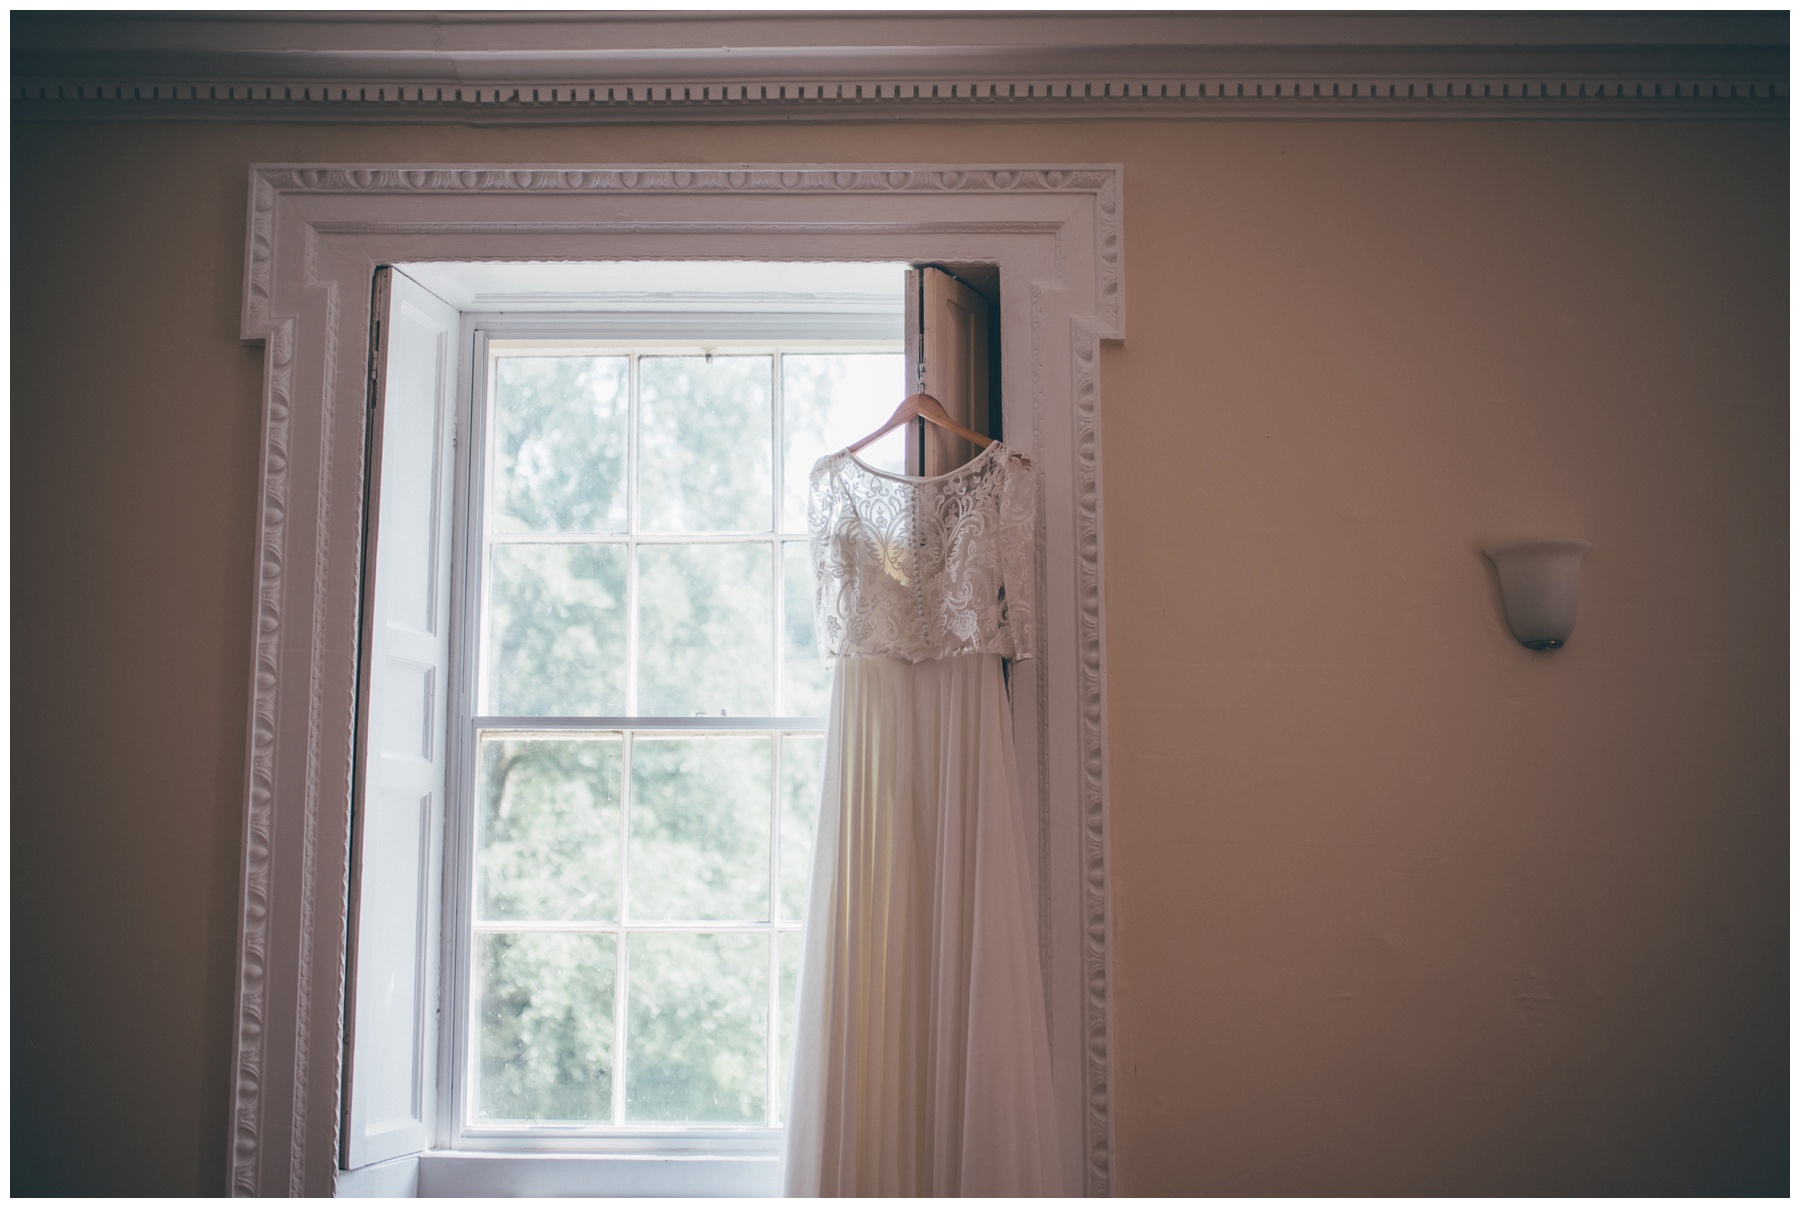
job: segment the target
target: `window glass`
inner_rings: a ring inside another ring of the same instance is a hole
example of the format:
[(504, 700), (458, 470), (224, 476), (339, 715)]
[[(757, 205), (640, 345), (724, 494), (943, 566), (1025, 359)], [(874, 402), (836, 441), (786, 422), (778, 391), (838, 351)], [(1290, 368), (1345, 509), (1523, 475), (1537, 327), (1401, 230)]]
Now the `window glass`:
[(782, 542), (782, 571), (784, 579), (782, 639), (782, 713), (787, 716), (823, 718), (830, 698), (831, 670), (821, 657), (814, 624), (814, 591), (808, 544), (803, 541)]
[(707, 735), (694, 737), (646, 733), (634, 741), (631, 772), (630, 915), (632, 921), (766, 920), (769, 916), (768, 860), (771, 838), (769, 792), (772, 769), (772, 739), (766, 735)]
[[(904, 396), (903, 356), (896, 353), (842, 354), (792, 354), (782, 356), (783, 406), (783, 448), (782, 531), (807, 532), (807, 490), (810, 471), (816, 460), (870, 433), (887, 420)], [(901, 474), (904, 463), (904, 429), (898, 429), (857, 453), (858, 458), (877, 468)]]
[(490, 736), (481, 740), (478, 758), (477, 921), (516, 920), (542, 923), (563, 920), (603, 921), (619, 919), (619, 852), (623, 757), (620, 735), (513, 738)]
[(710, 934), (639, 932), (632, 933), (628, 948), (631, 972), (627, 1052), (626, 1117), (641, 1122), (765, 1123), (768, 1092), (766, 1038), (769, 1001), (769, 936), (765, 934)]
[(771, 551), (768, 542), (719, 544), (645, 545), (638, 547), (638, 713), (647, 716), (768, 716), (773, 713), (772, 588)]
[[(678, 1126), (778, 1127), (823, 746), (831, 677), (816, 644), (806, 522), (806, 480), (814, 460), (882, 424), (902, 395), (899, 350), (772, 346), (707, 352), (576, 344), (554, 351), (496, 343), (490, 358), (481, 549), (469, 864), (468, 1028), (473, 1086), (464, 1093), (463, 1128), (566, 1137)], [(904, 433), (898, 431), (860, 454), (870, 465), (901, 471)]]
[(644, 532), (768, 531), (771, 526), (772, 407), (771, 390), (772, 358), (768, 356), (646, 356), (640, 359), (640, 507)]
[(618, 715), (626, 711), (626, 551), (623, 545), (506, 543), (496, 545), (491, 552), (484, 648), (485, 713), (506, 716)]
[(626, 527), (626, 494), (629, 358), (621, 356), (518, 356), (499, 360), (494, 378), (493, 487), (492, 527), (500, 532), (620, 532)]
[(823, 738), (819, 734), (787, 733), (781, 738), (781, 833), (778, 918), (799, 923), (802, 917), (811, 863), (811, 843), (819, 799)]
[(476, 933), (476, 969), (480, 1056), (474, 1115), (481, 1121), (608, 1121), (613, 1114), (613, 1010), (616, 936), (590, 933)]

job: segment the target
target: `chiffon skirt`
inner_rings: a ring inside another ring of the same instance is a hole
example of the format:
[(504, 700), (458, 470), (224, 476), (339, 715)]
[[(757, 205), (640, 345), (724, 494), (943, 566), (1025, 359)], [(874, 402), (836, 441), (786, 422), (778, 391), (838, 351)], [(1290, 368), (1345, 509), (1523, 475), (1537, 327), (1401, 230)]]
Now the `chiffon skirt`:
[(981, 654), (914, 663), (879, 657), (843, 658), (836, 665), (797, 1000), (797, 1034), (787, 1113), (785, 1187), (787, 1195), (1065, 1195), (1057, 1144), (1035, 905), (1013, 753), (1008, 702), (1000, 656)]

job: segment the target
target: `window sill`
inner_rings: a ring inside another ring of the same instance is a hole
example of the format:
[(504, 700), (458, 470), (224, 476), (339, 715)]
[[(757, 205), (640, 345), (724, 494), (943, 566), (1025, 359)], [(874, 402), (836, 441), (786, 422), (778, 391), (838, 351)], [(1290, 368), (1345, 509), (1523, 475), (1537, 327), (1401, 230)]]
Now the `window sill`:
[(779, 1156), (536, 1154), (435, 1151), (340, 1174), (336, 1194), (341, 1198), (596, 1197), (629, 1196), (662, 1197), (778, 1197), (781, 1193), (781, 1161)]

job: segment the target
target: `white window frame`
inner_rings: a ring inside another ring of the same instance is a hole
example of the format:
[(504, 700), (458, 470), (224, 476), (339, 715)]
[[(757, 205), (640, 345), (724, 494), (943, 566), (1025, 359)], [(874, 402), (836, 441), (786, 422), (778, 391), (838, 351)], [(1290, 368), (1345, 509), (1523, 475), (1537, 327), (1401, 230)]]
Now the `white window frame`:
[[(1036, 658), (1017, 667), (1015, 726), (1027, 815), (1038, 839), (1040, 915), (1060, 1127), (1067, 1161), (1089, 1194), (1107, 1194), (1112, 1184), (1098, 344), (1124, 338), (1119, 165), (359, 165), (277, 164), (251, 166), (242, 337), (266, 346), (261, 479), (230, 1127), (231, 1193), (329, 1195), (338, 1190), (345, 954), (368, 328), (368, 283), (377, 264), (486, 260), (811, 260), (994, 263), (1000, 267), (1005, 433), (1039, 468), (1039, 565), (1043, 619)], [(494, 1187), (495, 1170), (536, 1160), (534, 1189), (586, 1189), (601, 1158), (434, 1157), (365, 1171), (360, 1187), (399, 1194)], [(629, 1194), (637, 1175), (621, 1171), (608, 1186)]]
[[(772, 769), (775, 811), (781, 782), (781, 733), (824, 734), (825, 719), (782, 713), (761, 717), (669, 719), (636, 716), (629, 687), (626, 716), (581, 718), (496, 717), (476, 714), (485, 563), (482, 518), (492, 477), (492, 385), (496, 345), (528, 344), (540, 355), (763, 356), (771, 357), (771, 530), (696, 535), (625, 532), (598, 538), (622, 546), (761, 543), (772, 546), (771, 647), (779, 659), (784, 611), (782, 545), (805, 538), (804, 530), (782, 526), (783, 487), (782, 436), (783, 394), (780, 355), (875, 353), (902, 356), (899, 315), (893, 317), (894, 339), (714, 336), (735, 326), (712, 315), (667, 314), (652, 316), (553, 311), (521, 314), (465, 312), (460, 341), (467, 384), (469, 449), (458, 457), (457, 509), (466, 524), (453, 581), (464, 623), (453, 637), (450, 719), (445, 934), (437, 1144), (444, 1151), (511, 1153), (609, 1153), (643, 1155), (778, 1156), (782, 1141), (782, 1127), (684, 1125), (511, 1127), (469, 1125), (467, 1103), (475, 1061), (471, 988), (475, 827), (474, 748), (481, 733), (501, 728), (534, 735), (559, 732), (736, 733), (775, 735)], [(778, 301), (751, 321), (770, 330), (807, 330), (808, 315), (784, 319)], [(636, 368), (634, 364), (627, 471), (634, 492), (638, 466)], [(720, 924), (705, 931), (798, 931), (775, 914), (767, 924)], [(771, 831), (771, 911), (779, 908), (779, 835)], [(665, 928), (623, 919), (591, 930), (619, 935)], [(770, 1039), (771, 1108), (781, 1048)], [(615, 1011), (624, 1016), (627, 981), (615, 982)], [(779, 1013), (771, 1012), (770, 1037), (777, 1033)], [(624, 1048), (615, 1046), (615, 1063), (625, 1064)], [(643, 335), (620, 335), (620, 328), (641, 328)], [(624, 1084), (615, 1067), (615, 1101)], [(678, 1189), (696, 1194), (699, 1181)], [(754, 1174), (743, 1182), (761, 1191)]]

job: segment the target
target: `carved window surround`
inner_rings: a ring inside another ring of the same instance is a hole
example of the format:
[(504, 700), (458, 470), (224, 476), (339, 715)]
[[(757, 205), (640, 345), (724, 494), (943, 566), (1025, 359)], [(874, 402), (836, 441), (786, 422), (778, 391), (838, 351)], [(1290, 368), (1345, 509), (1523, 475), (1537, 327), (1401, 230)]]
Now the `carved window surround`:
[(344, 958), (369, 291), (375, 265), (439, 260), (804, 259), (995, 262), (1000, 266), (1007, 437), (1041, 467), (1040, 570), (1044, 616), (1037, 659), (1018, 665), (1015, 700), (1036, 703), (1019, 728), (1021, 775), (1037, 810), (1048, 985), (1063, 1137), (1081, 1157), (1086, 1192), (1105, 1195), (1111, 1183), (1098, 343), (1124, 338), (1119, 166), (818, 166), (256, 165), (251, 169), (242, 337), (266, 346), (257, 582), (233, 1068), (230, 1189), (234, 1195), (332, 1194), (339, 1145)]

